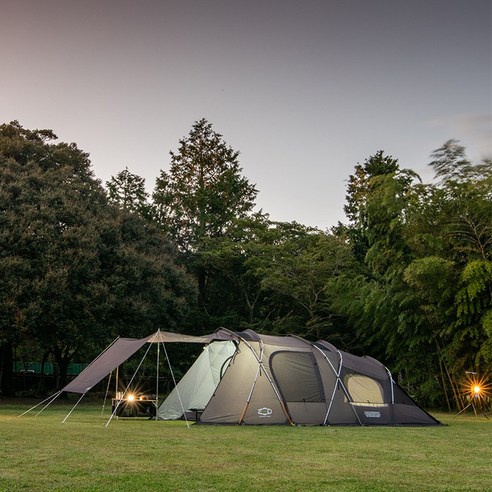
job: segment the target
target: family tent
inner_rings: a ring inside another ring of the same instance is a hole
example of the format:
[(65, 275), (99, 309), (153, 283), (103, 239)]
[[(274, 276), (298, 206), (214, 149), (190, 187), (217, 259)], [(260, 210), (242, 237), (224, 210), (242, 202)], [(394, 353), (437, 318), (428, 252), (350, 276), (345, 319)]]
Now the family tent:
[[(212, 339), (202, 354), (158, 409), (157, 416), (161, 419), (174, 419), (183, 417), (188, 411), (199, 415), (197, 421), (204, 424), (254, 424), (355, 425), (435, 425), (440, 423), (415, 403), (394, 380), (389, 370), (381, 363), (370, 357), (358, 357), (342, 351), (326, 341), (311, 342), (296, 336), (278, 336), (262, 335), (250, 330), (235, 333), (225, 329), (220, 329), (213, 335), (209, 335)], [(214, 336), (221, 341), (213, 341)]]
[(308, 425), (436, 425), (440, 423), (415, 403), (394, 380), (390, 372), (383, 364), (368, 356), (358, 357), (342, 351), (326, 341), (311, 342), (296, 336), (275, 336), (259, 334), (251, 330), (236, 332), (221, 328), (212, 334), (196, 337), (160, 331), (142, 339), (119, 338), (55, 396), (64, 391), (85, 394), (96, 384), (127, 359), (146, 344), (157, 344), (165, 349), (165, 343), (202, 343), (204, 350), (166, 399), (157, 407), (156, 418), (160, 420), (179, 419), (193, 413), (200, 424), (251, 424), (256, 425), (275, 424)]

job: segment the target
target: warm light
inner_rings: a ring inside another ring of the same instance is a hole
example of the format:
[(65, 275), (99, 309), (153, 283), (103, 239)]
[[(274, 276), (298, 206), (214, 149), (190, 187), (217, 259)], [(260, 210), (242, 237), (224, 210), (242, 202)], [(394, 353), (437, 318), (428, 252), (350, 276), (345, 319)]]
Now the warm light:
[(135, 400), (135, 396), (133, 394), (129, 394), (127, 398), (128, 401), (133, 401)]
[(488, 383), (487, 378), (485, 377), (480, 377), (475, 373), (469, 373), (466, 380), (463, 385), (463, 389), (465, 394), (470, 398), (485, 400), (489, 397), (492, 389), (492, 384)]

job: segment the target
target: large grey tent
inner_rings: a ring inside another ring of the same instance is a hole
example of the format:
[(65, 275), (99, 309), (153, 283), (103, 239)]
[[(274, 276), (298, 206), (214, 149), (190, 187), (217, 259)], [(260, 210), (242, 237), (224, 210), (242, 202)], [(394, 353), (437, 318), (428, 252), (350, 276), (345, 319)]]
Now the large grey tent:
[[(285, 337), (262, 335), (250, 330), (234, 333), (220, 328), (215, 335), (220, 341), (229, 338), (234, 344), (234, 351), (210, 360), (210, 370), (216, 370), (221, 367), (220, 377), (210, 398), (201, 408), (195, 404), (188, 406), (183, 405), (183, 410), (203, 411), (198, 422), (212, 424), (281, 424), (342, 425), (434, 425), (440, 423), (421, 408), (399, 387), (386, 367), (371, 357), (358, 357), (339, 350), (330, 343), (323, 341), (313, 343), (296, 336)], [(172, 401), (178, 392), (186, 396), (186, 401), (191, 401), (189, 394), (196, 381), (197, 367), (193, 366), (169, 397)], [(158, 416), (163, 419), (180, 417), (184, 412), (176, 412), (170, 418), (168, 398), (159, 407)], [(177, 409), (175, 399), (173, 408)], [(196, 361), (202, 366), (203, 361)]]
[(262, 335), (250, 330), (235, 332), (221, 328), (212, 334), (201, 337), (194, 337), (161, 331), (142, 339), (118, 338), (76, 378), (61, 390), (83, 395), (119, 365), (147, 343), (165, 344), (171, 342), (201, 343), (205, 345), (203, 353), (157, 410), (157, 418), (164, 420), (181, 418), (191, 411), (195, 412), (198, 422), (206, 424), (256, 424), (359, 425), (435, 425), (440, 423), (415, 403), (394, 380), (390, 372), (383, 364), (370, 357), (358, 357), (342, 351), (326, 341), (311, 342), (296, 336), (278, 336)]

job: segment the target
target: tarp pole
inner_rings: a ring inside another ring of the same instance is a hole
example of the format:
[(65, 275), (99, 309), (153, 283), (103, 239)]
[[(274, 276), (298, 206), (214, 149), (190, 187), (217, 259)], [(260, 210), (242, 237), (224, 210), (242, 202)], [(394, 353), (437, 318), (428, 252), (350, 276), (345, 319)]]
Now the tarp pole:
[(116, 413), (118, 408), (119, 407), (122, 400), (125, 396), (135, 377), (150, 349), (151, 345), (149, 342), (149, 346), (146, 351), (132, 377), (123, 394), (121, 399), (119, 399), (117, 404), (109, 419), (105, 426), (106, 428)]
[(79, 399), (70, 411), (62, 422), (63, 425), (65, 422), (69, 417), (73, 411), (80, 402), (85, 395), (85, 393), (83, 393), (80, 397)]
[(157, 423), (157, 414), (159, 399), (159, 370), (160, 358), (159, 360), (160, 352), (160, 345), (158, 341), (157, 346), (157, 350), (156, 371), (156, 400), (154, 404), (155, 406), (155, 419)]
[(108, 383), (107, 385), (104, 399), (101, 413), (101, 417), (103, 415), (108, 394), (112, 376), (112, 370), (109, 376)]
[(19, 417), (21, 417), (33, 410), (47, 401), (50, 400), (41, 411), (36, 414), (36, 417), (40, 413), (48, 406), (61, 394), (63, 390), (61, 390), (56, 393), (55, 394), (50, 396), (44, 400), (32, 407), (26, 411), (19, 415)]
[[(178, 387), (171, 364), (167, 351), (167, 350), (165, 345), (163, 341), (162, 344), (168, 364), (168, 365), (174, 385), (183, 414), (187, 427), (190, 428), (189, 424), (181, 397)], [(157, 408), (156, 410), (156, 421), (158, 417), (157, 412)]]

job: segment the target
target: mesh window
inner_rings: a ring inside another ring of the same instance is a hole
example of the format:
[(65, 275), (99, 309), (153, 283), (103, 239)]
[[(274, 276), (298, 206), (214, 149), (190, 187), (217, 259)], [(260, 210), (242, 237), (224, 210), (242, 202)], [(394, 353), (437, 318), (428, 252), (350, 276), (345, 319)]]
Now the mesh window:
[(317, 402), (324, 401), (324, 397), (317, 365), (314, 357), (311, 353), (305, 352), (276, 352), (271, 358), (270, 362), (274, 378), (285, 402)]
[(354, 404), (383, 404), (384, 400), (383, 391), (381, 385), (375, 380), (366, 376), (358, 374), (350, 374), (345, 377), (345, 385)]

